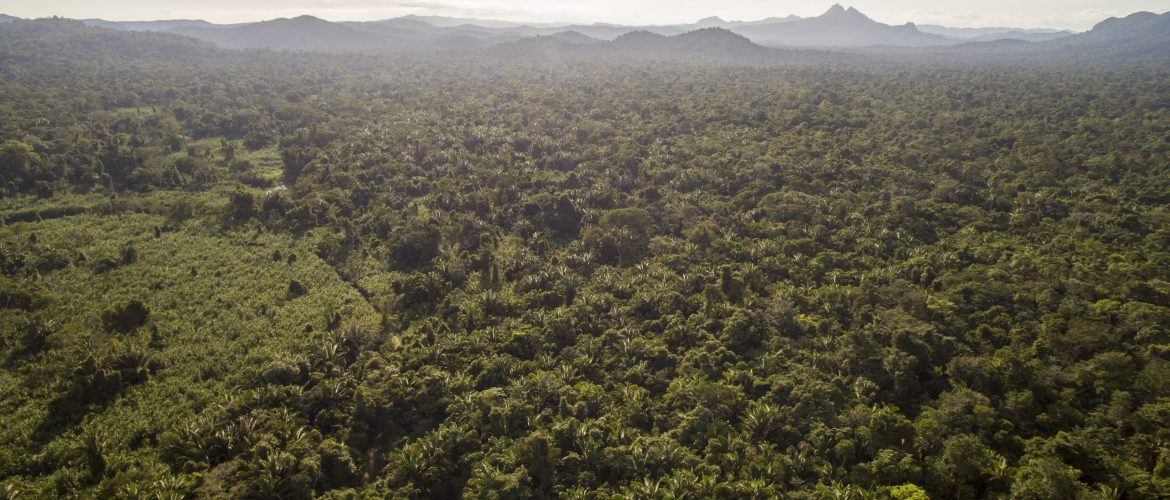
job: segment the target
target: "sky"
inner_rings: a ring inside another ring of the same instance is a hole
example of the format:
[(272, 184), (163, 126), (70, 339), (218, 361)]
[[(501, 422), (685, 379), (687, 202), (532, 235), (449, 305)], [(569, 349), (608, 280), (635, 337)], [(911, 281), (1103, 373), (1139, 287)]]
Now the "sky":
[[(719, 16), (727, 20), (752, 20), (793, 14), (804, 17), (819, 15), (828, 9), (835, 1), (739, 0), (196, 0), (0, 0), (0, 13), (27, 18), (53, 16), (76, 18), (99, 18), (118, 21), (196, 18), (218, 23), (248, 22), (307, 14), (333, 21), (378, 20), (410, 14), (497, 19), (537, 23), (564, 22), (582, 23), (653, 24), (689, 23), (708, 16)], [(1170, 10), (1170, 0), (858, 0), (840, 2), (846, 6), (853, 6), (878, 21), (890, 24), (939, 24), (956, 27), (1012, 27), (1086, 30), (1105, 18), (1143, 11), (1162, 13)]]

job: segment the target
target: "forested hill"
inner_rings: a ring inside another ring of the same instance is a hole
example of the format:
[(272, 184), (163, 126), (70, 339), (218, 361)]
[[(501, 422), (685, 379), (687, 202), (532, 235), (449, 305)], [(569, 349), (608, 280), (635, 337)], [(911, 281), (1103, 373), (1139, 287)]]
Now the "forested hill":
[(210, 44), (181, 36), (147, 32), (121, 32), (88, 26), (79, 21), (59, 19), (44, 19), (31, 21), (21, 20), (0, 24), (0, 63), (10, 70), (23, 65), (38, 65), (52, 67), (60, 65), (81, 66), (99, 66), (105, 63), (118, 63), (123, 64), (140, 62), (185, 64), (223, 55), (222, 51)]
[(381, 36), (310, 16), (301, 16), (291, 19), (280, 19), (238, 26), (223, 27), (219, 26), (178, 26), (167, 31), (209, 41), (222, 47), (235, 49), (254, 48), (267, 48), (275, 50), (287, 50), (333, 52), (368, 52), (387, 51), (394, 47), (397, 40), (393, 37)]
[(1101, 22), (1088, 32), (1074, 36), (1047, 42), (1043, 47), (1057, 49), (1086, 58), (1098, 57), (1116, 60), (1170, 62), (1170, 51), (1166, 50), (1170, 43), (1170, 13), (1158, 15), (1148, 12), (1139, 12), (1123, 18), (1111, 18)]
[(612, 42), (601, 45), (591, 45), (586, 48), (605, 51), (619, 56), (624, 55), (653, 59), (685, 59), (720, 62), (744, 62), (748, 61), (765, 62), (781, 62), (794, 59), (794, 52), (790, 51), (763, 47), (742, 36), (721, 28), (707, 28), (669, 37), (646, 32), (636, 32), (623, 35)]
[[(1008, 64), (940, 58), (816, 53), (804, 63), (606, 57), (605, 44), (585, 45), (602, 57), (491, 57), (491, 52), (399, 56), (218, 49), (174, 34), (114, 32), (58, 20), (0, 23), (0, 485), (6, 498), (455, 498), (1164, 498), (1170, 496), (1170, 127), (1170, 70), (1158, 65)], [(740, 49), (743, 41), (713, 29), (697, 34)], [(621, 43), (669, 44), (692, 39), (639, 37)]]

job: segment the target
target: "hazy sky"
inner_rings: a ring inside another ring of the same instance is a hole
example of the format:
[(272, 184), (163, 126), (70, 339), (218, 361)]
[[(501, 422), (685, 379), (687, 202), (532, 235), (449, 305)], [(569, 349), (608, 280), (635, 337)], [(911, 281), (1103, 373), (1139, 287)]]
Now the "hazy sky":
[[(41, 17), (55, 15), (73, 18), (102, 18), (110, 20), (138, 20), (199, 18), (214, 22), (243, 22), (308, 14), (330, 20), (375, 20), (409, 14), (488, 18), (533, 22), (604, 22), (628, 24), (658, 24), (692, 22), (703, 17), (715, 15), (731, 20), (749, 20), (786, 15), (815, 16), (828, 9), (835, 1), (737, 0), (104, 0), (1, 0), (0, 12), (21, 17)], [(922, 24), (941, 24), (960, 27), (1000, 26), (1065, 28), (1085, 30), (1104, 18), (1145, 10), (1161, 13), (1170, 10), (1170, 0), (858, 0), (841, 4), (851, 5), (881, 22), (898, 25), (910, 21)]]

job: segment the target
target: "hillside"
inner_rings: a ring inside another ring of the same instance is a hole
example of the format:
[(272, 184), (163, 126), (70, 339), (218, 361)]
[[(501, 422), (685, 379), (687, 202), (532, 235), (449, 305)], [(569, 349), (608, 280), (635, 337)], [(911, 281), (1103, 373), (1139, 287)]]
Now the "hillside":
[(1170, 13), (1160, 15), (1149, 12), (1138, 12), (1123, 18), (1111, 18), (1103, 21), (1094, 26), (1091, 30), (1077, 37), (1074, 41), (1124, 41), (1140, 39), (1155, 40), (1165, 39), (1170, 33)]
[(971, 44), (960, 49), (984, 60), (1028, 60), (1044, 64), (1092, 64), (1128, 67), (1139, 65), (1154, 67), (1170, 63), (1170, 52), (1163, 49), (1170, 44), (1170, 13), (1159, 15), (1142, 11), (1123, 18), (1113, 18), (1103, 21), (1087, 32), (1034, 43), (1001, 44), (997, 43)]
[(218, 54), (213, 46), (182, 36), (158, 33), (125, 33), (87, 26), (81, 22), (61, 19), (41, 19), (32, 21), (20, 20), (3, 24), (0, 28), (0, 62), (11, 71), (28, 63), (67, 72), (80, 65), (95, 68), (105, 63), (125, 63), (131, 61), (146, 61), (159, 64), (178, 64), (208, 59)]
[(1123, 18), (1111, 18), (1101, 22), (1088, 32), (1056, 40), (1045, 44), (1045, 48), (1053, 48), (1078, 53), (1085, 57), (1095, 57), (1131, 60), (1170, 61), (1170, 52), (1164, 49), (1170, 45), (1170, 13), (1160, 15), (1147, 12), (1139, 12)]

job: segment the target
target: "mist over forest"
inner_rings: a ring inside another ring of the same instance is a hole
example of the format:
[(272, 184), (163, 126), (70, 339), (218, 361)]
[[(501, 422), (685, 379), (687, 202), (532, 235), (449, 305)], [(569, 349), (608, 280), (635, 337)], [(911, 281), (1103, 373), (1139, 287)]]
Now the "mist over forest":
[(880, 24), (853, 8), (836, 6), (819, 16), (737, 21), (710, 18), (677, 26), (543, 25), (418, 16), (357, 23), (299, 17), (225, 26), (192, 19), (138, 22), (0, 17), (0, 486), (4, 498), (895, 498), (1141, 499), (1170, 495), (1170, 14), (1141, 13), (1104, 20), (1087, 32)]

